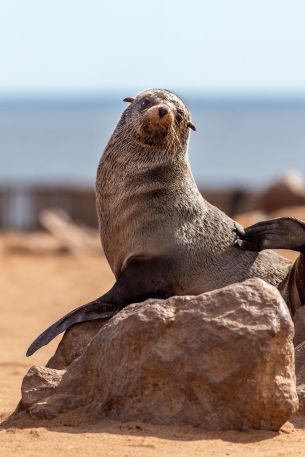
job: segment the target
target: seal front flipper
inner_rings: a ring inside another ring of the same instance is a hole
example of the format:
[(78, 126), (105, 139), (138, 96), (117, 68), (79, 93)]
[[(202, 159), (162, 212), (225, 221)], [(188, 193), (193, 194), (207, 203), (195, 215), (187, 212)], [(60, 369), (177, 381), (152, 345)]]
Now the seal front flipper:
[(258, 252), (267, 249), (287, 249), (305, 253), (305, 222), (292, 217), (283, 217), (260, 222), (242, 230), (234, 229), (237, 236), (234, 246), (247, 250)]
[(235, 230), (237, 237), (234, 246), (247, 250), (259, 252), (265, 249), (288, 249), (300, 252), (300, 256), (296, 259), (290, 272), (283, 284), (283, 289), (284, 295), (288, 297), (288, 305), (293, 316), (298, 307), (305, 305), (305, 222), (292, 217), (283, 217), (257, 223), (243, 230)]
[(75, 324), (87, 321), (103, 318), (110, 318), (121, 309), (119, 307), (105, 302), (105, 298), (107, 298), (107, 294), (103, 295), (95, 300), (72, 311), (53, 324), (34, 340), (26, 352), (26, 357), (30, 356), (43, 346), (46, 345), (58, 335), (66, 330)]
[(59, 334), (66, 330), (74, 324), (97, 319), (111, 317), (117, 313), (123, 308), (129, 304), (143, 301), (149, 298), (167, 298), (175, 293), (175, 284), (174, 263), (173, 259), (168, 259), (156, 257), (151, 259), (143, 260), (134, 259), (127, 265), (125, 270), (121, 273), (113, 287), (104, 295), (91, 302), (76, 309), (60, 319), (43, 332), (31, 345), (26, 353), (27, 357), (31, 355), (41, 347), (47, 344)]

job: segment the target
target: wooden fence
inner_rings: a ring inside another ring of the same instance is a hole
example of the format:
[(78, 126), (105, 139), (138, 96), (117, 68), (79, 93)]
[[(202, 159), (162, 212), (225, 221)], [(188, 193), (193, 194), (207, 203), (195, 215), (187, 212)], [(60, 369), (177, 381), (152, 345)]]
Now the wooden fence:
[(0, 188), (0, 229), (5, 230), (15, 229), (24, 230), (36, 230), (39, 226), (39, 214), (43, 209), (56, 208), (60, 208), (67, 212), (73, 220), (79, 223), (85, 224), (91, 227), (97, 227), (97, 221), (95, 205), (95, 194), (93, 188), (82, 187), (34, 186), (9, 186), (4, 188)]
[[(39, 228), (39, 214), (43, 209), (60, 208), (67, 212), (74, 221), (78, 223), (85, 224), (91, 227), (97, 227), (97, 220), (95, 204), (95, 196), (94, 189), (90, 187), (70, 186), (43, 186), (8, 186), (0, 188), (0, 230), (35, 230)], [(240, 212), (253, 209), (255, 205), (255, 196), (254, 194), (237, 189), (231, 190), (203, 190), (202, 192), (205, 198), (211, 203), (217, 206), (230, 215)]]

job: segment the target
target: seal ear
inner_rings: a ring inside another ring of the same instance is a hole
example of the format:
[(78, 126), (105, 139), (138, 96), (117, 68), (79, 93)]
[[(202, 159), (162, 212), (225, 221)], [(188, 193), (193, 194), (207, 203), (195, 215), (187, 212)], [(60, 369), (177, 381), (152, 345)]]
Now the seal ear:
[(196, 127), (195, 126), (192, 122), (188, 121), (187, 123), (187, 127), (191, 128), (193, 131), (196, 131)]
[(123, 99), (124, 102), (128, 102), (132, 103), (135, 99), (136, 98), (131, 97), (127, 97)]

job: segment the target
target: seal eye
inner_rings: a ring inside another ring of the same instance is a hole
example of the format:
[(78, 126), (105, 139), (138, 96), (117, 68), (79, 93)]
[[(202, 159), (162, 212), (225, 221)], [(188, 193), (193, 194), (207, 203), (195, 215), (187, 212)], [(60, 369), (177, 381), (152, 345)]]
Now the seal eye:
[(140, 109), (144, 109), (147, 108), (150, 103), (151, 102), (147, 99), (144, 99), (140, 101)]
[(181, 122), (183, 119), (183, 114), (182, 110), (177, 110), (176, 119), (177, 123), (181, 123)]

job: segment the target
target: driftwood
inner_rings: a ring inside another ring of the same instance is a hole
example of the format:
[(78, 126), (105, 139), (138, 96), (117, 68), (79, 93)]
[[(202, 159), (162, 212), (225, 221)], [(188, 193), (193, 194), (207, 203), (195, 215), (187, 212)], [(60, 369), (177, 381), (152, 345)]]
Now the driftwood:
[(84, 226), (79, 225), (72, 221), (68, 214), (64, 211), (59, 209), (54, 209), (50, 210), (43, 210), (39, 216), (40, 225), (46, 230), (44, 231), (31, 233), (25, 232), (18, 232), (9, 234), (5, 240), (4, 247), (4, 251), (9, 252), (21, 253), (44, 254), (73, 253), (80, 252), (97, 255), (100, 255), (102, 251), (97, 230)]
[(26, 232), (17, 232), (13, 233), (10, 233), (4, 237), (2, 245), (2, 251), (7, 253), (44, 255), (55, 254), (64, 254), (69, 252), (66, 246), (51, 235), (47, 233), (43, 232), (28, 233)]
[(43, 210), (39, 215), (39, 221), (41, 225), (71, 252), (76, 252), (80, 251), (95, 254), (101, 254), (101, 248), (98, 233), (97, 231), (91, 228), (74, 223), (66, 212), (60, 209), (49, 209), (47, 210)]

